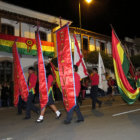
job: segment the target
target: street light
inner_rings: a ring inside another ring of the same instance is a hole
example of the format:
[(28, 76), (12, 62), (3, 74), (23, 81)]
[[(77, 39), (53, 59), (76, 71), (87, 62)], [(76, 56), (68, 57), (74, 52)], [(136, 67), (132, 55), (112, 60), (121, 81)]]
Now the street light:
[[(81, 21), (81, 5), (80, 0), (79, 1), (79, 20), (80, 32), (80, 38), (81, 50), (83, 49), (82, 46), (81, 33), (82, 24)], [(90, 4), (92, 1), (93, 0), (85, 0), (86, 3)]]

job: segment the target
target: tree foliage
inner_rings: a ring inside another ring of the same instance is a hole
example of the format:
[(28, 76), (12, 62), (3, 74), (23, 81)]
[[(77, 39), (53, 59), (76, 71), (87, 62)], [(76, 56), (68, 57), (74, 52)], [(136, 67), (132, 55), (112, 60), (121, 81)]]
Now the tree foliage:
[[(103, 53), (105, 52), (101, 52), (101, 54), (105, 67), (109, 69), (113, 70), (113, 61), (112, 56), (108, 56), (110, 55)], [(86, 61), (87, 62), (93, 64), (97, 64), (98, 62), (98, 58), (99, 52), (97, 51), (92, 51), (94, 52), (89, 52), (85, 59)]]

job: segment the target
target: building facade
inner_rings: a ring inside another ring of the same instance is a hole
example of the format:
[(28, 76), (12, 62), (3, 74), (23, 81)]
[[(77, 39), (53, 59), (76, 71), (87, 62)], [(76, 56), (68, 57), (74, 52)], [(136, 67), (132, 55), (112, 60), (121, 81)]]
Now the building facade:
[[(39, 31), (41, 40), (45, 43), (51, 43), (55, 44), (55, 36), (54, 31), (59, 28), (60, 20), (60, 18), (31, 10), (10, 4), (0, 1), (0, 34), (2, 35), (6, 35), (12, 37), (20, 37), (24, 39), (27, 38), (35, 40), (35, 33), (37, 28), (37, 24), (40, 26)], [(2, 50), (0, 47), (0, 84), (4, 81), (8, 81), (9, 82), (13, 80), (13, 70), (13, 59), (12, 54)], [(28, 67), (37, 65), (37, 56), (31, 55), (21, 55), (21, 62), (26, 78), (27, 76)], [(61, 24), (65, 24), (72, 21), (64, 20), (66, 19), (61, 19)], [(55, 48), (54, 45), (50, 47), (53, 48), (53, 53), (55, 52)], [(0, 39), (0, 46), (3, 42), (2, 38)], [(45, 56), (45, 60), (47, 61), (49, 57)]]

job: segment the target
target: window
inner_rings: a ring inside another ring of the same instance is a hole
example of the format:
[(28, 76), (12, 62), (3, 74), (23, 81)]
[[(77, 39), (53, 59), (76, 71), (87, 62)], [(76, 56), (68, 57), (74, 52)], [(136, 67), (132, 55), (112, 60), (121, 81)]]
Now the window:
[(83, 50), (88, 51), (88, 39), (84, 38), (83, 39)]
[(5, 81), (7, 82), (11, 82), (12, 80), (12, 76), (13, 70), (12, 65), (13, 67), (12, 62), (7, 61), (5, 60), (6, 61), (1, 61), (0, 64), (0, 83), (1, 83)]
[(14, 35), (14, 27), (10, 25), (6, 24), (2, 24), (1, 27), (1, 33), (4, 34), (10, 35)]
[(100, 49), (101, 51), (105, 51), (105, 43), (101, 42), (100, 45)]
[[(47, 41), (47, 36), (46, 32), (40, 31), (39, 30), (40, 38), (42, 41)], [(35, 31), (35, 33), (36, 33), (36, 32)]]

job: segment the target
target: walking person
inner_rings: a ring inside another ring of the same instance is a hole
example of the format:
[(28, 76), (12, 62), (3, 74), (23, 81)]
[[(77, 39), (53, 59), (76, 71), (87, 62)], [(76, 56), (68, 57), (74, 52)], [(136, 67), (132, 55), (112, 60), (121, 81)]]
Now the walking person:
[(76, 106), (73, 108), (68, 112), (67, 111), (67, 116), (65, 122), (64, 120), (64, 124), (70, 124), (72, 119), (73, 111), (77, 111), (76, 112), (78, 118), (77, 122), (81, 122), (84, 121), (84, 118), (81, 112), (80, 113), (80, 109), (78, 103), (78, 97), (80, 93), (81, 85), (80, 81), (80, 77), (77, 72), (78, 70), (78, 68), (75, 64), (74, 67), (74, 72), (75, 84), (76, 98), (77, 98), (76, 102)]
[(93, 68), (92, 73), (90, 77), (91, 81), (91, 92), (92, 104), (92, 108), (93, 110), (96, 109), (96, 104), (97, 102), (100, 108), (102, 104), (102, 102), (101, 101), (97, 99), (98, 93), (98, 88), (99, 80), (99, 76), (97, 72), (97, 68)]
[(47, 82), (48, 90), (49, 94), (48, 92), (49, 95), (48, 100), (48, 102), (45, 108), (44, 107), (41, 111), (41, 113), (38, 119), (37, 118), (37, 123), (39, 123), (43, 122), (44, 118), (44, 113), (45, 115), (46, 108), (48, 106), (54, 111), (56, 115), (56, 119), (59, 119), (61, 117), (61, 113), (60, 112), (57, 108), (54, 103), (54, 99), (53, 88), (53, 84), (54, 80), (52, 74), (51, 67), (49, 64), (46, 69)]
[(29, 67), (28, 72), (29, 73), (28, 82), (29, 93), (27, 101), (26, 111), (26, 115), (24, 119), (27, 120), (25, 119), (30, 119), (31, 117), (31, 110), (35, 111), (38, 115), (39, 113), (39, 109), (38, 108), (34, 106), (33, 101), (35, 93), (35, 88), (37, 80), (37, 77), (35, 73), (35, 69), (33, 67)]

